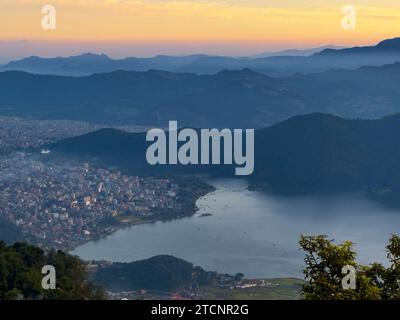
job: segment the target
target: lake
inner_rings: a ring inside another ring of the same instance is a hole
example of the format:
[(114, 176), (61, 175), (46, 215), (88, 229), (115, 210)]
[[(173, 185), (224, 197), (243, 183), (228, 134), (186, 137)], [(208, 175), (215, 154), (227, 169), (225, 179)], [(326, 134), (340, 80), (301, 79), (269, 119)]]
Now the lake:
[[(301, 277), (304, 255), (299, 249), (298, 242), (300, 234), (312, 235), (325, 234), (336, 241), (350, 240), (354, 242), (360, 264), (375, 261), (386, 262), (385, 247), (391, 234), (395, 233), (400, 234), (400, 211), (388, 209), (359, 195), (347, 195), (327, 197), (280, 197), (257, 191), (248, 191), (246, 180), (221, 179), (207, 181), (216, 187), (216, 191), (208, 194), (197, 201), (199, 211), (194, 216), (173, 221), (134, 226), (120, 230), (107, 238), (87, 243), (75, 249), (72, 253), (84, 259), (103, 259), (126, 262), (148, 258), (155, 255), (168, 254), (184, 259), (208, 270), (231, 273), (241, 272), (250, 278)], [(200, 216), (209, 212), (212, 216)]]

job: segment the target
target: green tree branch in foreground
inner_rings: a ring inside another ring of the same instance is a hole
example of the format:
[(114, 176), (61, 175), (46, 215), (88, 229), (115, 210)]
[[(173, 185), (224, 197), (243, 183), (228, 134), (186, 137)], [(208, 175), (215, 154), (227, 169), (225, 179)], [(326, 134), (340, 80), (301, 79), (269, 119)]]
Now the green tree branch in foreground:
[[(387, 300), (400, 299), (400, 237), (392, 235), (386, 248), (389, 265), (390, 266), (386, 267), (379, 263), (373, 263), (367, 266), (361, 265), (356, 262), (356, 253), (353, 249), (353, 243), (346, 241), (338, 245), (334, 244), (333, 241), (322, 235), (314, 236), (304, 236), (302, 235), (299, 242), (301, 248), (306, 254), (304, 261), (305, 265), (303, 272), (307, 281), (303, 288), (303, 295), (305, 300)], [(342, 279), (347, 275), (342, 273), (343, 266), (353, 266), (356, 272), (355, 276), (356, 284), (355, 289), (345, 289), (342, 285)]]

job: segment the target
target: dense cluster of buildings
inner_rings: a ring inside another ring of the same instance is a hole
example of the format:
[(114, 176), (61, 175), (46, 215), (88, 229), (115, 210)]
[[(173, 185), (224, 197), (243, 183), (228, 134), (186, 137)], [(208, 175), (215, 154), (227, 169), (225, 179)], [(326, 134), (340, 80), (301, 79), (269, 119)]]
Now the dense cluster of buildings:
[[(4, 154), (17, 150), (26, 150), (27, 148), (36, 147), (51, 143), (65, 138), (82, 135), (105, 127), (101, 125), (91, 124), (86, 122), (67, 120), (34, 120), (11, 117), (0, 116), (0, 154)], [(144, 130), (144, 128), (127, 124), (126, 126), (114, 126), (115, 128), (130, 132), (135, 132)]]
[(135, 221), (148, 220), (163, 210), (177, 211), (181, 210), (181, 204), (178, 200), (179, 185), (167, 179), (158, 179), (149, 177), (127, 176), (116, 170), (111, 170), (94, 167), (88, 163), (60, 164), (62, 163), (45, 163), (29, 154), (20, 152), (11, 157), (0, 157), (0, 216), (15, 224), (21, 231), (24, 237), (44, 247), (49, 247), (61, 249), (69, 249), (79, 244), (108, 234), (114, 231), (124, 223)]
[(0, 153), (5, 153), (16, 150), (23, 150), (32, 147), (36, 147), (53, 142), (68, 137), (75, 136), (87, 133), (96, 129), (90, 124), (84, 122), (59, 120), (55, 121), (51, 120), (31, 120), (15, 118), (0, 116)]

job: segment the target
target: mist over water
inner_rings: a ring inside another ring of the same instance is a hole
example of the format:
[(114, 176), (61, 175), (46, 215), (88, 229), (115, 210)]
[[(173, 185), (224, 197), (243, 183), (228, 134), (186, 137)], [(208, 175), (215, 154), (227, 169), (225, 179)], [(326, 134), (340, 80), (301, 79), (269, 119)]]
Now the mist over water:
[[(388, 209), (359, 195), (345, 195), (320, 198), (312, 197), (279, 197), (256, 191), (248, 191), (246, 181), (237, 179), (209, 180), (218, 190), (198, 199), (199, 212), (192, 217), (166, 222), (158, 222), (153, 224), (134, 226), (121, 230), (104, 239), (83, 245), (71, 252), (85, 259), (103, 259), (126, 262), (148, 258), (160, 254), (169, 254), (186, 260), (202, 267), (207, 270), (230, 273), (243, 272), (248, 278), (301, 277), (304, 254), (299, 249), (298, 242), (300, 234), (312, 235), (325, 234), (336, 241), (350, 240), (354, 242), (360, 263), (367, 264), (375, 261), (386, 262), (385, 247), (391, 234), (395, 233), (400, 234), (400, 211)], [(212, 216), (200, 216), (209, 212)]]

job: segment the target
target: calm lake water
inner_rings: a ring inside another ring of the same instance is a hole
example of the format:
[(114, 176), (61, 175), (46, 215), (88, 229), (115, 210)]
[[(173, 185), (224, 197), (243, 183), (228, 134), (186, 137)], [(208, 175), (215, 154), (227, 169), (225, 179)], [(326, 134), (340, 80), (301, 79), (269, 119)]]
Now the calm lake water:
[[(385, 262), (386, 256), (384, 249), (391, 233), (400, 234), (400, 211), (391, 210), (357, 195), (351, 195), (320, 198), (310, 197), (290, 198), (273, 196), (261, 192), (247, 191), (247, 183), (243, 180), (225, 179), (208, 181), (218, 189), (200, 199), (196, 202), (200, 210), (192, 217), (171, 221), (130, 227), (119, 231), (104, 239), (83, 245), (71, 252), (85, 259), (105, 259), (126, 262), (147, 258), (160, 254), (170, 254), (184, 259), (209, 270), (231, 273), (242, 272), (248, 277), (300, 277), (304, 255), (298, 248), (299, 234), (315, 235), (324, 234), (337, 241), (350, 240), (355, 243), (359, 262), (364, 263), (375, 261)], [(201, 213), (211, 213), (212, 216), (201, 217)]]

